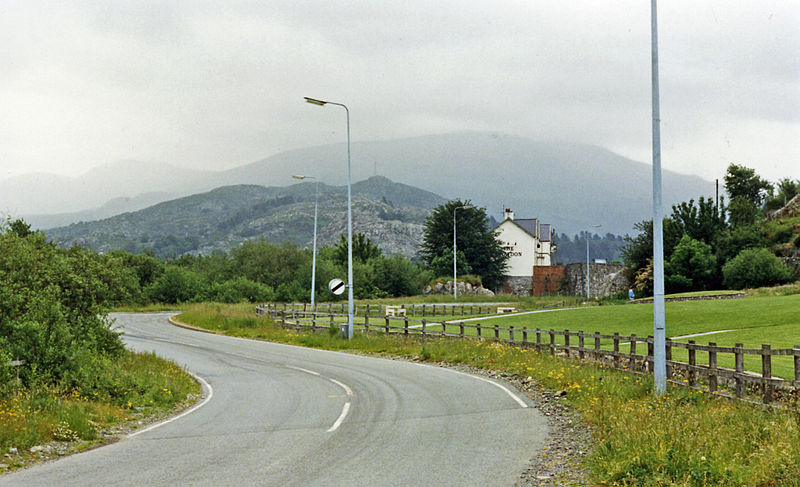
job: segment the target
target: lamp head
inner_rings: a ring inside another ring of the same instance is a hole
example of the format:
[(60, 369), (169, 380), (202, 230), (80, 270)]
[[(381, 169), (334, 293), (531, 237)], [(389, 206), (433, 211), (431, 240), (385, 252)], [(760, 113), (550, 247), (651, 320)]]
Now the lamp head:
[(308, 97), (304, 97), (305, 101), (309, 103), (320, 106), (323, 106), (328, 102)]

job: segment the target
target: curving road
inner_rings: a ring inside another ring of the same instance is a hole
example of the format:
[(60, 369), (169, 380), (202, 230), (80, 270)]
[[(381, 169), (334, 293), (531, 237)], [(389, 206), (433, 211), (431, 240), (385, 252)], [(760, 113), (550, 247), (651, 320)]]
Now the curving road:
[(517, 390), (487, 379), (436, 367), (193, 332), (168, 325), (167, 314), (117, 314), (117, 323), (125, 329), (125, 343), (135, 350), (156, 352), (177, 362), (210, 384), (206, 391), (207, 402), (190, 413), (149, 430), (137, 432), (117, 443), (0, 477), (0, 485), (290, 485), (306, 486), (513, 485), (543, 442), (547, 427), (544, 419)]

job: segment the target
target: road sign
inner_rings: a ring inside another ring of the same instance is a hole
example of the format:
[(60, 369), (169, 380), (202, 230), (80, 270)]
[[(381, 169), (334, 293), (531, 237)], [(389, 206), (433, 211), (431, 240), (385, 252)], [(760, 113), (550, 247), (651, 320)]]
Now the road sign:
[(329, 282), (328, 287), (331, 293), (335, 295), (342, 295), (346, 287), (344, 283), (341, 279), (335, 278)]

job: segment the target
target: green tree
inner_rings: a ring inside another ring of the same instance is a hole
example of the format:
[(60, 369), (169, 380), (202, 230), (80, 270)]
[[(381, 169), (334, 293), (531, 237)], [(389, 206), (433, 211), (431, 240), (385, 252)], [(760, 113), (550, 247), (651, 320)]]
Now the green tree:
[(756, 207), (760, 207), (769, 191), (772, 187), (769, 182), (756, 175), (755, 170), (741, 165), (734, 164), (730, 164), (727, 169), (726, 174), (724, 178), (726, 191), (731, 199), (741, 197), (753, 203)]
[[(435, 208), (425, 221), (423, 241), (420, 252), (424, 263), (430, 268), (436, 258), (453, 257), (453, 217), (455, 209), (459, 208), (456, 213), (457, 225), (457, 249), (462, 252), (472, 273), (481, 277), (483, 284), (489, 288), (495, 289), (501, 285), (505, 278), (508, 256), (502, 248), (494, 230), (490, 228), (485, 209), (473, 207), (469, 200), (464, 201), (457, 199), (447, 202)], [(452, 276), (452, 268), (445, 276)]]
[(738, 164), (730, 164), (724, 178), (726, 190), (731, 200), (728, 209), (730, 225), (734, 226), (754, 224), (759, 215), (761, 206), (765, 198), (772, 190), (772, 184), (758, 176), (753, 169)]
[(765, 204), (765, 208), (772, 211), (780, 209), (800, 192), (800, 180), (794, 180), (787, 178), (781, 178), (775, 186), (775, 194), (770, 194)]
[[(365, 263), (371, 259), (382, 255), (381, 249), (362, 233), (353, 234), (353, 260), (358, 262)], [(342, 266), (346, 266), (348, 261), (348, 241), (345, 235), (342, 234), (334, 250), (333, 258), (336, 263)]]
[(724, 284), (730, 288), (737, 289), (750, 288), (782, 284), (793, 280), (792, 271), (775, 255), (765, 248), (756, 248), (752, 249), (745, 249), (723, 266)]
[(375, 275), (377, 287), (382, 291), (393, 297), (405, 296), (409, 296), (421, 294), (423, 286), (429, 275), (416, 263), (400, 255), (395, 256), (376, 259), (375, 264)]
[(693, 199), (673, 206), (671, 218), (677, 225), (681, 233), (712, 246), (726, 230), (724, 199), (719, 209), (712, 198), (707, 199), (701, 196), (696, 205)]
[(716, 270), (716, 260), (712, 252), (711, 246), (684, 233), (680, 241), (674, 249), (669, 259), (665, 264), (665, 285), (668, 292), (676, 292), (707, 289), (712, 280)]
[(176, 266), (170, 265), (147, 290), (149, 298), (155, 302), (168, 303), (180, 303), (192, 301), (200, 297), (203, 292), (206, 288), (206, 283), (201, 275), (185, 268)]

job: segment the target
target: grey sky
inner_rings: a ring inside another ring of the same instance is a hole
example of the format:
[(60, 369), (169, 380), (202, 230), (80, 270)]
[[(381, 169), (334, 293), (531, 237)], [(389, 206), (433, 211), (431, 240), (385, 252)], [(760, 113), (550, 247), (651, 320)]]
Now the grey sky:
[[(637, 160), (650, 162), (650, 71), (649, 2), (645, 0), (587, 1), (494, 0), (490, 1), (337, 1), (279, 0), (243, 2), (114, 1), (88, 2), (0, 0), (0, 178), (36, 171), (75, 175), (96, 166), (121, 159), (138, 159), (206, 169), (223, 169), (251, 162), (281, 151), (344, 140), (344, 114), (336, 107), (319, 108), (303, 103), (303, 95), (345, 103), (351, 108), (352, 140), (374, 140), (462, 130), (489, 130), (539, 139), (560, 139), (601, 145)], [(663, 168), (710, 178), (721, 177), (729, 162), (745, 163), (769, 179), (800, 176), (800, 1), (670, 0), (659, 5)]]

